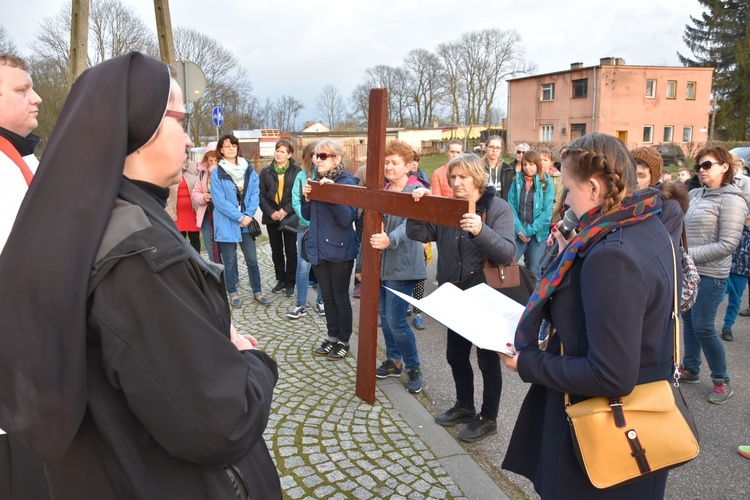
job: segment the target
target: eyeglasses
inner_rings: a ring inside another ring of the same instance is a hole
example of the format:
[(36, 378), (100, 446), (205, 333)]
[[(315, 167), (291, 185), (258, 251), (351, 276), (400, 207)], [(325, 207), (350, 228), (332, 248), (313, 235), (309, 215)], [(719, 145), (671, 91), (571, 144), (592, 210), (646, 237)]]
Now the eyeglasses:
[(709, 160), (707, 160), (702, 163), (694, 165), (694, 171), (699, 174), (701, 170), (708, 170), (713, 167), (712, 166), (720, 164), (719, 162), (713, 162)]
[(526, 152), (523, 150), (518, 150), (514, 153), (517, 155), (519, 154), (523, 154)]
[(499, 150), (502, 148), (499, 146), (487, 146), (486, 149), (491, 150)]
[(334, 158), (338, 155), (330, 153), (317, 153), (316, 156), (317, 159), (324, 161), (328, 159), (329, 158)]
[(180, 121), (182, 125), (185, 132), (187, 132), (189, 123), (190, 113), (186, 112), (181, 112), (172, 110), (168, 110), (165, 112), (165, 116), (174, 118)]
[(230, 142), (226, 142), (225, 144), (221, 146), (221, 149), (230, 149), (237, 148), (237, 145), (234, 144)]

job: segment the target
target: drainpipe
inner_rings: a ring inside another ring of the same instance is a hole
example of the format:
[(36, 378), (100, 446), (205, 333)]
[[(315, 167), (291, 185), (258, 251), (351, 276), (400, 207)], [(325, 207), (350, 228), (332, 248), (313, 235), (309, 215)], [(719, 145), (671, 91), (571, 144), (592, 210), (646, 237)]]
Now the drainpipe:
[(596, 75), (597, 77), (597, 67), (593, 67), (593, 89), (592, 112), (592, 132), (596, 132), (596, 116), (595, 114), (596, 110), (597, 88)]

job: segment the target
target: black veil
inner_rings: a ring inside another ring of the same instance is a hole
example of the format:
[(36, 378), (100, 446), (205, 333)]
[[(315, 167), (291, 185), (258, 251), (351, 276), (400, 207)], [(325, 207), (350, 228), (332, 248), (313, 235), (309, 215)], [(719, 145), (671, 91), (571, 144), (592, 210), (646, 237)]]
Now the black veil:
[(0, 340), (0, 427), (48, 463), (55, 463), (63, 457), (81, 422), (87, 400), (85, 347), (88, 283), (95, 256), (116, 198), (126, 156), (138, 150), (153, 137), (164, 116), (170, 93), (170, 78), (167, 66), (158, 60), (134, 52), (104, 62), (84, 72), (73, 86), (59, 117), (35, 177), (25, 198), (8, 241), (0, 256)]

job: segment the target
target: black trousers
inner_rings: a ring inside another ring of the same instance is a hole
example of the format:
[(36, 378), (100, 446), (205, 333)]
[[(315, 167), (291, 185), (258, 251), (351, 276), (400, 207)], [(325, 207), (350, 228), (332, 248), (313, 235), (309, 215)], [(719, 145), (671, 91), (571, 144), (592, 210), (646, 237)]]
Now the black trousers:
[[(446, 358), (451, 368), (456, 388), (457, 401), (461, 407), (473, 410), (475, 406), (474, 401), (474, 384), (473, 371), (470, 360), (472, 343), (448, 328), (447, 335), (447, 341)], [(483, 379), (483, 401), (480, 413), (484, 419), (495, 421), (497, 417), (502, 388), (502, 375), (500, 359), (496, 352), (483, 349), (477, 347), (477, 360)]]
[[(192, 247), (200, 254), (201, 248), (200, 235), (200, 231), (181, 231), (182, 237), (187, 237)], [(205, 243), (208, 244), (210, 243)]]
[(296, 233), (280, 230), (280, 223), (266, 224), (270, 245), (272, 252), (272, 259), (274, 266), (276, 280), (285, 283), (287, 287), (293, 287), (296, 281), (297, 259), (297, 237)]
[(351, 337), (353, 317), (351, 302), (349, 292), (349, 286), (354, 265), (354, 260), (349, 261), (337, 262), (324, 261), (312, 267), (315, 272), (324, 303), (327, 329), (329, 337), (336, 338), (341, 342), (347, 343)]

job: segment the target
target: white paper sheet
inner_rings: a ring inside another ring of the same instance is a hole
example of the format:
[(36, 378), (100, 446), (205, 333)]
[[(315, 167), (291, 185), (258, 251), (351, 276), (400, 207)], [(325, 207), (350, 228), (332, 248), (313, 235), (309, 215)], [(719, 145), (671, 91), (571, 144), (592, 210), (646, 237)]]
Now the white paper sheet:
[(392, 292), (442, 324), (461, 335), (478, 347), (508, 354), (512, 352), (505, 344), (514, 344), (515, 330), (525, 307), (485, 284), (481, 284), (464, 291), (450, 283), (445, 283), (428, 296), (418, 300), (397, 291), (387, 288)]

